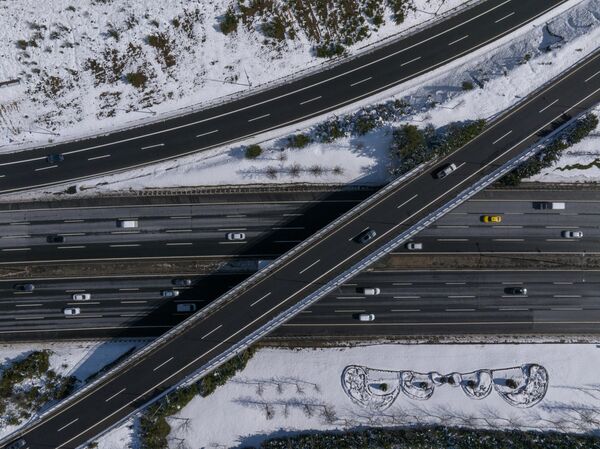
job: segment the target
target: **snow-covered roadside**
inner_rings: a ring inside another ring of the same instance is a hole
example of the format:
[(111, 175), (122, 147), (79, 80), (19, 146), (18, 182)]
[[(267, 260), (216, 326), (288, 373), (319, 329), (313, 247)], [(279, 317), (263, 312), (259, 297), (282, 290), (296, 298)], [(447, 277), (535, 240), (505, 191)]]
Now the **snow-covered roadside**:
[[(40, 342), (32, 343), (0, 344), (0, 365), (4, 365), (20, 359), (34, 351), (51, 350), (50, 361), (50, 369), (63, 376), (74, 376), (79, 380), (78, 388), (91, 376), (107, 365), (134, 348), (140, 348), (146, 344), (148, 340), (132, 340), (128, 339), (103, 342)], [(24, 423), (15, 426), (4, 423), (0, 428), (0, 438), (14, 431)]]
[[(597, 405), (600, 395), (595, 367), (600, 366), (600, 349), (595, 344), (448, 345), (418, 345), (384, 344), (345, 348), (288, 350), (278, 349), (260, 349), (244, 370), (208, 398), (197, 397), (186, 407), (172, 421), (172, 449), (183, 438), (190, 447), (244, 447), (257, 444), (266, 438), (291, 432), (417, 423), (439, 423), (501, 428), (548, 429), (586, 431), (600, 415)], [(400, 395), (386, 411), (362, 407), (347, 396), (342, 384), (342, 374), (347, 366), (354, 365), (388, 371), (389, 383), (398, 377), (392, 372), (408, 370), (423, 373), (437, 372), (442, 374), (474, 372), (478, 370), (502, 370), (492, 373), (497, 392), (503, 390), (507, 376), (519, 377), (520, 369), (505, 370), (526, 364), (538, 364), (546, 370), (548, 379), (547, 391), (541, 402), (529, 408), (521, 408), (511, 405), (498, 394), (492, 394), (477, 401), (470, 397), (461, 389), (446, 385), (438, 386), (428, 400), (411, 399), (406, 395)], [(99, 439), (99, 449), (112, 449), (116, 443), (126, 444), (129, 429), (124, 426)]]
[[(10, 151), (27, 146), (46, 144), (139, 124), (154, 119), (151, 115), (168, 113), (248, 89), (247, 85), (258, 86), (321, 64), (324, 60), (315, 56), (313, 43), (297, 23), (295, 37), (277, 41), (265, 39), (260, 23), (237, 27), (237, 32), (225, 36), (219, 29), (219, 23), (232, 0), (187, 1), (129, 0), (116, 7), (112, 2), (56, 0), (45, 2), (20, 0), (0, 4), (0, 82), (19, 79), (21, 83), (0, 87), (0, 151)], [(370, 33), (364, 39), (347, 48), (348, 54), (354, 54), (364, 47), (422, 24), (464, 4), (468, 0), (413, 0), (414, 10), (408, 11), (401, 25), (395, 25), (390, 7), (382, 0), (384, 22), (377, 26), (367, 20)], [(149, 43), (148, 36), (161, 34), (165, 38), (173, 60), (168, 63), (160, 52)], [(126, 80), (127, 74), (141, 71), (148, 77), (144, 88), (136, 88)]]
[[(348, 136), (335, 140), (332, 144), (314, 143), (302, 149), (284, 148), (286, 139), (267, 135), (261, 143), (264, 151), (259, 158), (251, 160), (244, 158), (243, 147), (237, 146), (217, 149), (120, 174), (78, 183), (80, 194), (95, 195), (108, 191), (151, 188), (209, 185), (284, 183), (336, 183), (379, 184), (388, 180), (390, 131), (394, 127), (407, 122), (421, 126), (430, 123), (438, 128), (454, 121), (493, 117), (519, 101), (534, 89), (542, 85), (596, 49), (600, 36), (600, 0), (586, 0), (572, 8), (565, 6), (559, 14), (547, 23), (543, 21), (518, 32), (518, 37), (506, 37), (491, 50), (479, 51), (400, 86), (376, 99), (368, 99), (360, 104), (345, 108), (347, 112), (390, 97), (404, 100), (411, 106), (405, 115), (363, 136)], [(44, 196), (39, 192), (3, 196), (3, 202)], [(49, 198), (64, 191), (64, 187), (43, 189)], [(470, 81), (476, 87), (472, 90), (462, 90), (463, 81)], [(323, 169), (318, 173), (310, 169), (316, 165)]]

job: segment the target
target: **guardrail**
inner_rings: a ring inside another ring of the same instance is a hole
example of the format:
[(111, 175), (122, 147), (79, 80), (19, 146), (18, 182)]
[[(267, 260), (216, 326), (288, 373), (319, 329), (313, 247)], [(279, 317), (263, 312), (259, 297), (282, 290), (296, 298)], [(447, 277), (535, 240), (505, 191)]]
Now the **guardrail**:
[(49, 145), (40, 145), (40, 143), (33, 143), (29, 145), (15, 148), (15, 152), (37, 148), (41, 146), (49, 148), (61, 145), (104, 136), (108, 133), (120, 132), (167, 121), (214, 107), (229, 102), (242, 99), (295, 81), (302, 78), (316, 74), (363, 56), (421, 31), (432, 27), (440, 22), (456, 15), (487, 0), (466, 0), (465, 2), (450, 9), (428, 20), (412, 26), (402, 31), (358, 48), (352, 55), (332, 58), (280, 78), (259, 84), (246, 90), (239, 91), (200, 103), (163, 112), (154, 120), (148, 118), (132, 120), (125, 126), (100, 129), (97, 133), (60, 141)]

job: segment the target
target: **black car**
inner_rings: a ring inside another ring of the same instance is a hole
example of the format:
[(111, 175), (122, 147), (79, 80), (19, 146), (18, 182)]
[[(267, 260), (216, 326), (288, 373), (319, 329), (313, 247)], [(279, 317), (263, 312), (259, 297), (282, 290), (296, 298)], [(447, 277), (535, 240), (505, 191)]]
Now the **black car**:
[(61, 235), (51, 235), (47, 236), (47, 242), (50, 243), (64, 243), (65, 241), (65, 237)]
[(51, 154), (47, 155), (46, 159), (48, 163), (53, 165), (61, 162), (64, 161), (64, 155), (55, 153), (56, 154)]
[(21, 438), (21, 439), (15, 441), (5, 447), (4, 449), (20, 449), (26, 446), (27, 444), (25, 440)]
[(192, 285), (192, 281), (191, 279), (183, 278), (176, 278), (172, 280), (172, 284), (175, 286), (183, 286), (185, 287), (190, 286)]
[(24, 283), (26, 284), (16, 284), (13, 286), (14, 290), (21, 291), (30, 292), (34, 291), (35, 287), (34, 284), (28, 283)]
[(354, 240), (358, 243), (362, 244), (366, 243), (371, 240), (377, 235), (375, 230), (369, 228), (357, 235)]
[(523, 296), (527, 295), (527, 288), (523, 287), (509, 287), (505, 289), (505, 292), (510, 295), (518, 295)]

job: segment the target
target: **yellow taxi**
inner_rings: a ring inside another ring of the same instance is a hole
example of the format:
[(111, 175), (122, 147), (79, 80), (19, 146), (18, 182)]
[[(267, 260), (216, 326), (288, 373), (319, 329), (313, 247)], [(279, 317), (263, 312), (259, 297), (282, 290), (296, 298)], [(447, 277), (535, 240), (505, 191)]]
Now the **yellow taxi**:
[(502, 217), (499, 215), (483, 215), (482, 217), (481, 215), (481, 220), (485, 223), (499, 223), (502, 221)]

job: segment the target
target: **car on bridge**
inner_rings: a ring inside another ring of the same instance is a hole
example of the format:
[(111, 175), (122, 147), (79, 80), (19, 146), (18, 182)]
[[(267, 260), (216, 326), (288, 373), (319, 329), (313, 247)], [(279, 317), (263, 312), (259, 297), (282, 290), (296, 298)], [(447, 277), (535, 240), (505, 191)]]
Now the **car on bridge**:
[(564, 238), (569, 239), (576, 239), (583, 238), (583, 233), (584, 232), (580, 231), (565, 230), (561, 232), (561, 236)]
[(20, 449), (26, 446), (27, 444), (25, 440), (25, 439), (22, 438), (15, 441), (4, 447), (4, 449)]
[(518, 296), (526, 296), (528, 292), (527, 288), (523, 287), (509, 287), (505, 289), (506, 294)]
[(406, 249), (413, 251), (416, 250), (422, 250), (423, 248), (423, 243), (419, 242), (410, 242), (405, 245)]
[(370, 296), (379, 295), (381, 292), (380, 288), (374, 287), (360, 287), (356, 289), (357, 293), (361, 293), (367, 296)]
[(81, 301), (90, 300), (91, 298), (91, 294), (89, 293), (75, 293), (72, 295), (72, 299), (76, 301)]
[(187, 278), (176, 278), (172, 280), (172, 283), (174, 286), (187, 287), (192, 285), (192, 280)]
[(374, 314), (362, 313), (358, 315), (358, 320), (361, 321), (373, 321), (375, 320), (375, 316)]
[(79, 315), (81, 311), (80, 308), (76, 307), (72, 307), (74, 308), (67, 308), (63, 309), (63, 312), (65, 316), (70, 316)]
[(358, 243), (362, 244), (366, 243), (371, 240), (377, 235), (376, 231), (370, 228), (368, 228), (356, 236), (354, 240)]
[(176, 289), (171, 290), (165, 289), (166, 290), (161, 290), (160, 295), (165, 298), (170, 298), (179, 296), (180, 293), (179, 290), (174, 290)]
[(50, 154), (46, 156), (46, 161), (50, 164), (54, 165), (64, 161), (64, 156), (63, 154), (53, 153), (55, 154)]
[(48, 243), (64, 243), (65, 241), (65, 237), (61, 235), (48, 235), (46, 240), (47, 240)]
[(33, 292), (35, 288), (34, 284), (28, 283), (25, 283), (21, 284), (15, 284), (13, 288), (14, 288), (14, 290), (26, 292)]
[(437, 179), (442, 179), (444, 178), (453, 172), (457, 169), (457, 167), (454, 163), (450, 163), (443, 166), (436, 171), (434, 173), (434, 177)]
[(227, 233), (226, 236), (227, 240), (232, 241), (241, 241), (246, 239), (246, 237), (245, 233), (239, 232), (229, 232), (231, 233)]

